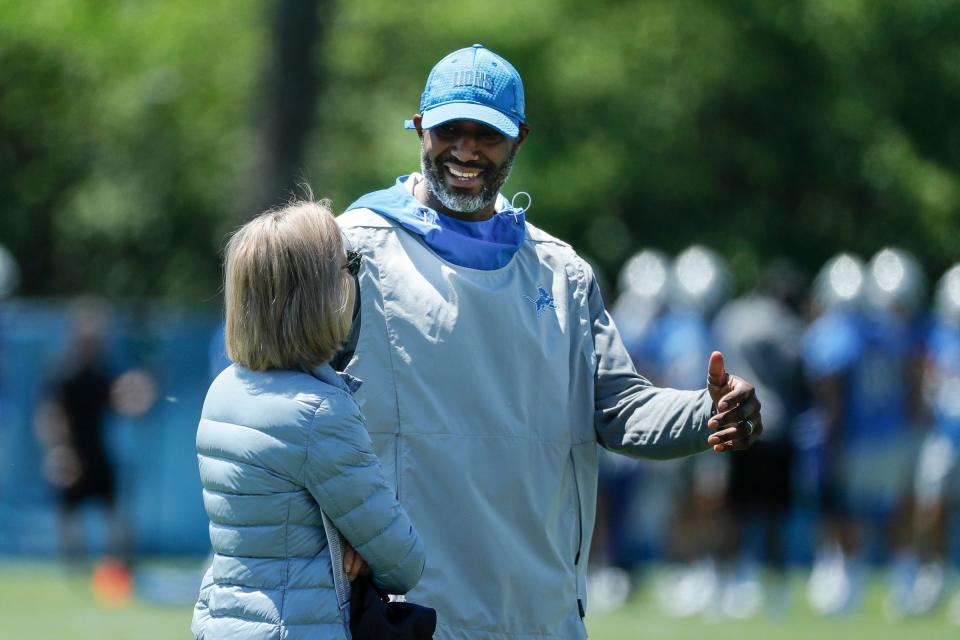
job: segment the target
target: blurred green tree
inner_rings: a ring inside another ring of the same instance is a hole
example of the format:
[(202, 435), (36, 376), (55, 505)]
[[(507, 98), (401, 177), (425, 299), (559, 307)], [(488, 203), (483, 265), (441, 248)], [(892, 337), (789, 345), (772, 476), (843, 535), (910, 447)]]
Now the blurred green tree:
[(245, 211), (260, 211), (281, 203), (301, 191), (309, 132), (315, 124), (317, 94), (323, 86), (323, 70), (317, 62), (316, 50), (330, 9), (328, 0), (276, 0), (273, 6), (270, 33), (271, 52), (261, 71), (262, 75), (260, 83), (264, 89), (256, 99), (259, 104), (258, 117), (259, 151), (255, 154), (256, 178), (250, 181)]
[(532, 193), (531, 221), (572, 242), (612, 276), (628, 254), (646, 245), (675, 252), (692, 242), (702, 242), (729, 256), (744, 287), (762, 263), (785, 254), (813, 272), (833, 253), (846, 249), (867, 256), (888, 243), (915, 251), (933, 278), (960, 255), (960, 33), (960, 4), (933, 0), (800, 0), (778, 3), (755, 0), (599, 0), (588, 5), (570, 0), (490, 1), (468, 5), (439, 2), (215, 0), (200, 5), (183, 1), (0, 0), (0, 239), (20, 260), (27, 295), (81, 292), (200, 301), (217, 299), (220, 249), (230, 227), (286, 194), (302, 178), (341, 209), (358, 196), (418, 167), (417, 140), (400, 123), (415, 111), (428, 69), (445, 52), (480, 41), (515, 63), (526, 83), (531, 134), (506, 190)]
[(24, 294), (62, 295), (83, 292), (135, 297), (174, 297), (186, 300), (216, 299), (220, 246), (235, 206), (233, 195), (248, 164), (252, 122), (250, 106), (266, 35), (256, 27), (262, 10), (260, 2), (216, 0), (204, 4), (204, 11), (186, 2), (104, 2), (80, 0), (68, 2), (0, 2), (0, 183), (3, 238), (22, 266)]

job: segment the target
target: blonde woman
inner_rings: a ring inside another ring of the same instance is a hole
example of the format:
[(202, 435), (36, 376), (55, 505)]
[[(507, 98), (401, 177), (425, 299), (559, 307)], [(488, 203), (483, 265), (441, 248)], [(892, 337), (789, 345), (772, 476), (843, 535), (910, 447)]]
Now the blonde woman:
[(225, 267), (226, 347), (233, 364), (212, 383), (205, 400), (196, 443), (214, 558), (201, 586), (192, 626), (194, 637), (209, 640), (221, 638), (348, 639), (349, 609), (335, 590), (334, 569), (320, 512), (325, 513), (350, 545), (345, 565), (351, 577), (368, 569), (377, 585), (393, 593), (405, 593), (418, 582), (424, 566), (424, 550), (418, 535), (385, 479), (352, 393), (359, 381), (336, 373), (327, 362), (348, 336), (354, 302), (353, 275), (359, 267), (359, 256), (345, 254), (340, 233), (326, 202), (298, 202), (279, 210), (267, 211), (241, 228), (228, 242)]

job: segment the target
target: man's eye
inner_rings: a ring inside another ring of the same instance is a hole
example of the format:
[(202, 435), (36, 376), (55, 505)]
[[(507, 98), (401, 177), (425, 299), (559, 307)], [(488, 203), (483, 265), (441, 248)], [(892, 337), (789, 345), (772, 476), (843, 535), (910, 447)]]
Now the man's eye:
[(504, 135), (498, 131), (491, 129), (486, 128), (482, 129), (478, 135), (478, 139), (484, 142), (490, 143), (494, 143), (499, 142), (504, 138)]
[(457, 127), (449, 125), (442, 125), (437, 128), (437, 133), (441, 138), (448, 139), (454, 139), (459, 135), (459, 131)]

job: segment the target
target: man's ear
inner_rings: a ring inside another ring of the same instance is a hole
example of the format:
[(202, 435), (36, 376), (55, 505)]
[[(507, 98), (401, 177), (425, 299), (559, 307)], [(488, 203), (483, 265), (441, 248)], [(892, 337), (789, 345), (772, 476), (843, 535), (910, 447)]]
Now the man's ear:
[(419, 137), (421, 138), (423, 137), (422, 118), (421, 114), (418, 113), (413, 116), (412, 120), (415, 128)]
[(530, 131), (530, 127), (525, 123), (519, 123), (519, 133), (515, 139), (515, 143), (518, 148), (522, 143), (523, 143)]

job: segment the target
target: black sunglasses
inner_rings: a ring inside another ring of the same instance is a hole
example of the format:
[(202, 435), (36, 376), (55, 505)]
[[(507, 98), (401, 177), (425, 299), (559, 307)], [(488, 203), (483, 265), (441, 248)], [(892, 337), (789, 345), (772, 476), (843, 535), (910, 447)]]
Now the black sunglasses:
[(361, 259), (362, 255), (358, 252), (349, 250), (346, 253), (346, 262), (344, 267), (352, 276), (357, 277), (360, 271)]

